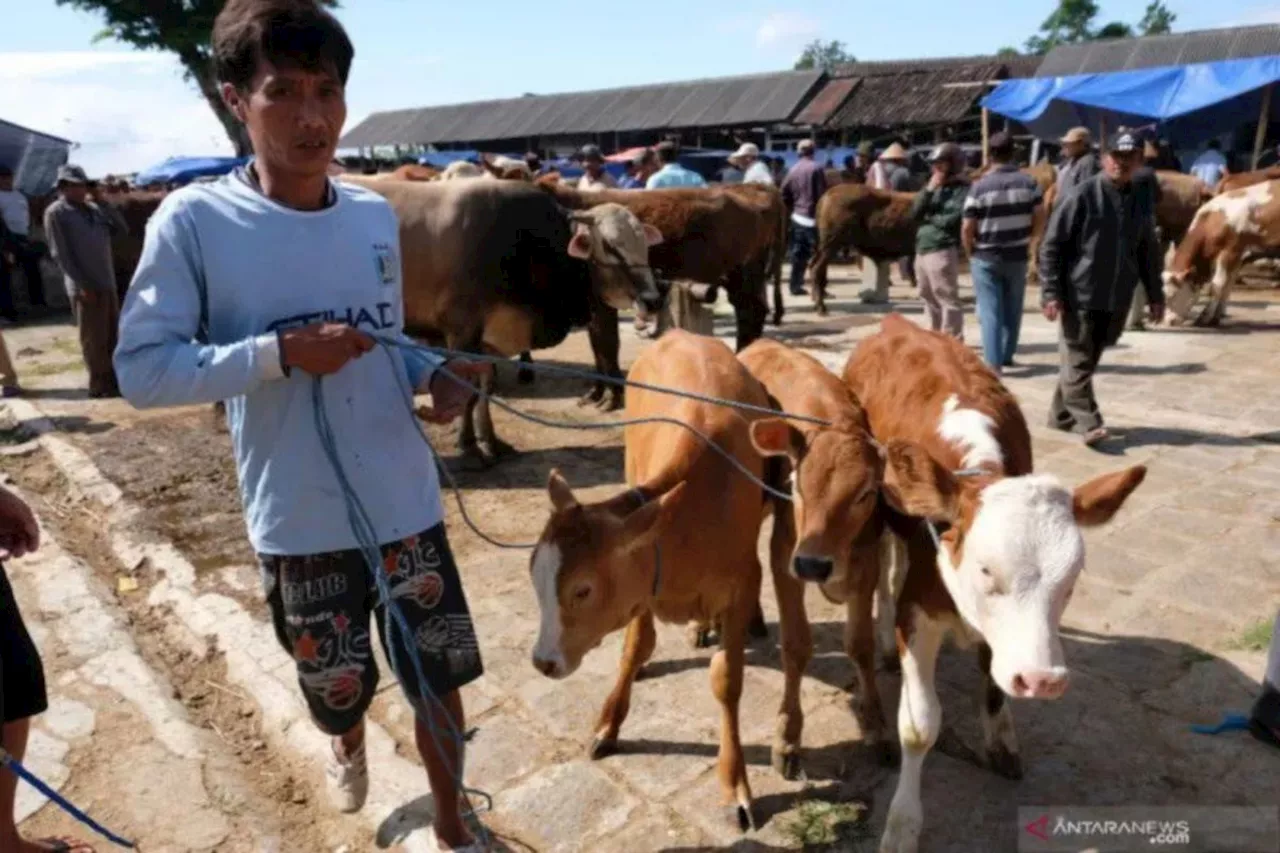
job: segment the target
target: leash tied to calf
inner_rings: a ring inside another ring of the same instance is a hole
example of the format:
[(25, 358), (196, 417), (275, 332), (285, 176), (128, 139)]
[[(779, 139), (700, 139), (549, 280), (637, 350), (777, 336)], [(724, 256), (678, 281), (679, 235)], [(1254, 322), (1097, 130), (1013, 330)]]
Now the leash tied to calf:
[(135, 850), (135, 844), (99, 824), (35, 775), (20, 762), (0, 747), (0, 765), (8, 769), (21, 779), (29, 784), (79, 822), (118, 846)]

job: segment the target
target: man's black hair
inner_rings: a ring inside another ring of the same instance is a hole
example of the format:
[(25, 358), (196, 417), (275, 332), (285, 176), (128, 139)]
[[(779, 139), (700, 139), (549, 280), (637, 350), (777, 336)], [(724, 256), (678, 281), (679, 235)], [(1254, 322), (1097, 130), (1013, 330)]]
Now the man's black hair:
[(0, 177), (14, 177), (14, 172), (12, 168), (4, 164), (0, 164)]
[(656, 146), (655, 150), (659, 161), (665, 164), (677, 163), (679, 152), (678, 146), (669, 141), (663, 141)]
[(1217, 138), (1208, 140), (1207, 147), (1212, 150), (1221, 150), (1221, 143)]
[(215, 20), (212, 35), (213, 64), (217, 79), (241, 90), (248, 90), (263, 60), (276, 67), (333, 72), (345, 86), (354, 55), (354, 49), (344, 29), (335, 17), (312, 0), (229, 0)]

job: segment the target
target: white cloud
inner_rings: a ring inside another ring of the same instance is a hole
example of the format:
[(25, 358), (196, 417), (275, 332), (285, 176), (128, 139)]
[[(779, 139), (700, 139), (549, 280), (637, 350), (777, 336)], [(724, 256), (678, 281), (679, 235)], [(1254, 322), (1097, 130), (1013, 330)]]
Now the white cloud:
[(173, 57), (160, 53), (106, 51), (0, 52), (0, 118), (78, 142), (70, 157), (93, 175), (135, 171), (158, 163), (171, 156), (227, 154), (232, 150), (221, 125), (194, 86), (183, 79), (179, 63)]
[(817, 36), (820, 30), (818, 22), (814, 19), (792, 13), (779, 13), (775, 12), (768, 15), (756, 29), (756, 42), (759, 47), (781, 47), (792, 46)]
[(1280, 24), (1280, 6), (1269, 5), (1256, 7), (1247, 11), (1238, 19), (1225, 26), (1245, 26), (1267, 24)]

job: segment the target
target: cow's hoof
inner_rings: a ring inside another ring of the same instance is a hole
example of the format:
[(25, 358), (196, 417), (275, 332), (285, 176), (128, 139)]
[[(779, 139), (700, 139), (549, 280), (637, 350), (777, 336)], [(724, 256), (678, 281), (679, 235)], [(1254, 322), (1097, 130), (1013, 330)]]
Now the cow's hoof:
[(604, 397), (603, 391), (598, 388), (594, 388), (582, 396), (578, 401), (578, 406), (582, 407), (593, 406), (598, 406)]
[(801, 777), (801, 764), (798, 749), (795, 745), (780, 746), (776, 745), (772, 749), (771, 756), (772, 766), (775, 771), (786, 780), (795, 781)]
[(503, 440), (496, 437), (488, 442), (480, 442), (478, 446), (480, 453), (486, 457), (492, 464), (503, 458), (516, 455), (515, 448)]
[(723, 808), (725, 823), (743, 833), (756, 830), (756, 823), (751, 803), (739, 803)]
[(829, 315), (829, 310), (824, 303), (820, 305), (816, 306), (815, 312), (817, 316), (821, 317), (825, 317)]
[(917, 853), (922, 821), (920, 816), (890, 812), (885, 830), (882, 836), (879, 848), (880, 853)]
[(782, 325), (783, 314), (779, 313), (775, 313), (772, 317), (770, 322), (774, 326), (778, 326)]
[(987, 748), (986, 759), (989, 768), (998, 775), (1011, 780), (1021, 780), (1023, 776), (1022, 766), (1019, 754), (1010, 751), (1001, 744), (997, 743)]
[(691, 647), (695, 649), (702, 649), (712, 647), (715, 643), (715, 633), (711, 627), (694, 623), (687, 628), (687, 639)]
[(518, 383), (527, 385), (532, 384), (535, 380), (535, 372), (530, 368), (526, 367), (522, 367), (518, 370), (517, 377)]
[(616, 753), (617, 751), (617, 740), (603, 735), (597, 735), (592, 741), (588, 749), (589, 758), (594, 761), (598, 761)]
[(612, 412), (621, 410), (624, 405), (624, 400), (622, 394), (606, 393), (601, 398), (596, 404), (596, 408), (603, 412)]
[(468, 473), (480, 473), (488, 470), (495, 464), (495, 460), (481, 452), (478, 447), (460, 448), (459, 466), (461, 470)]

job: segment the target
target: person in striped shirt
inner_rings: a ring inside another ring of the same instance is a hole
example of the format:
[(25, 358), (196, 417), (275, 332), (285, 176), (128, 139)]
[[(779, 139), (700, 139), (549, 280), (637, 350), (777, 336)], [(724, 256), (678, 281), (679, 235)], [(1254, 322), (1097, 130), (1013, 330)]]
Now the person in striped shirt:
[(1029, 243), (1035, 221), (1043, 215), (1042, 194), (1033, 178), (1020, 171), (1013, 162), (1013, 139), (1007, 133), (998, 133), (990, 140), (990, 156), (995, 168), (972, 185), (964, 206), (961, 239), (968, 255), (976, 296), (984, 359), (998, 375), (1007, 367), (1013, 366), (1021, 325), (1025, 293)]

